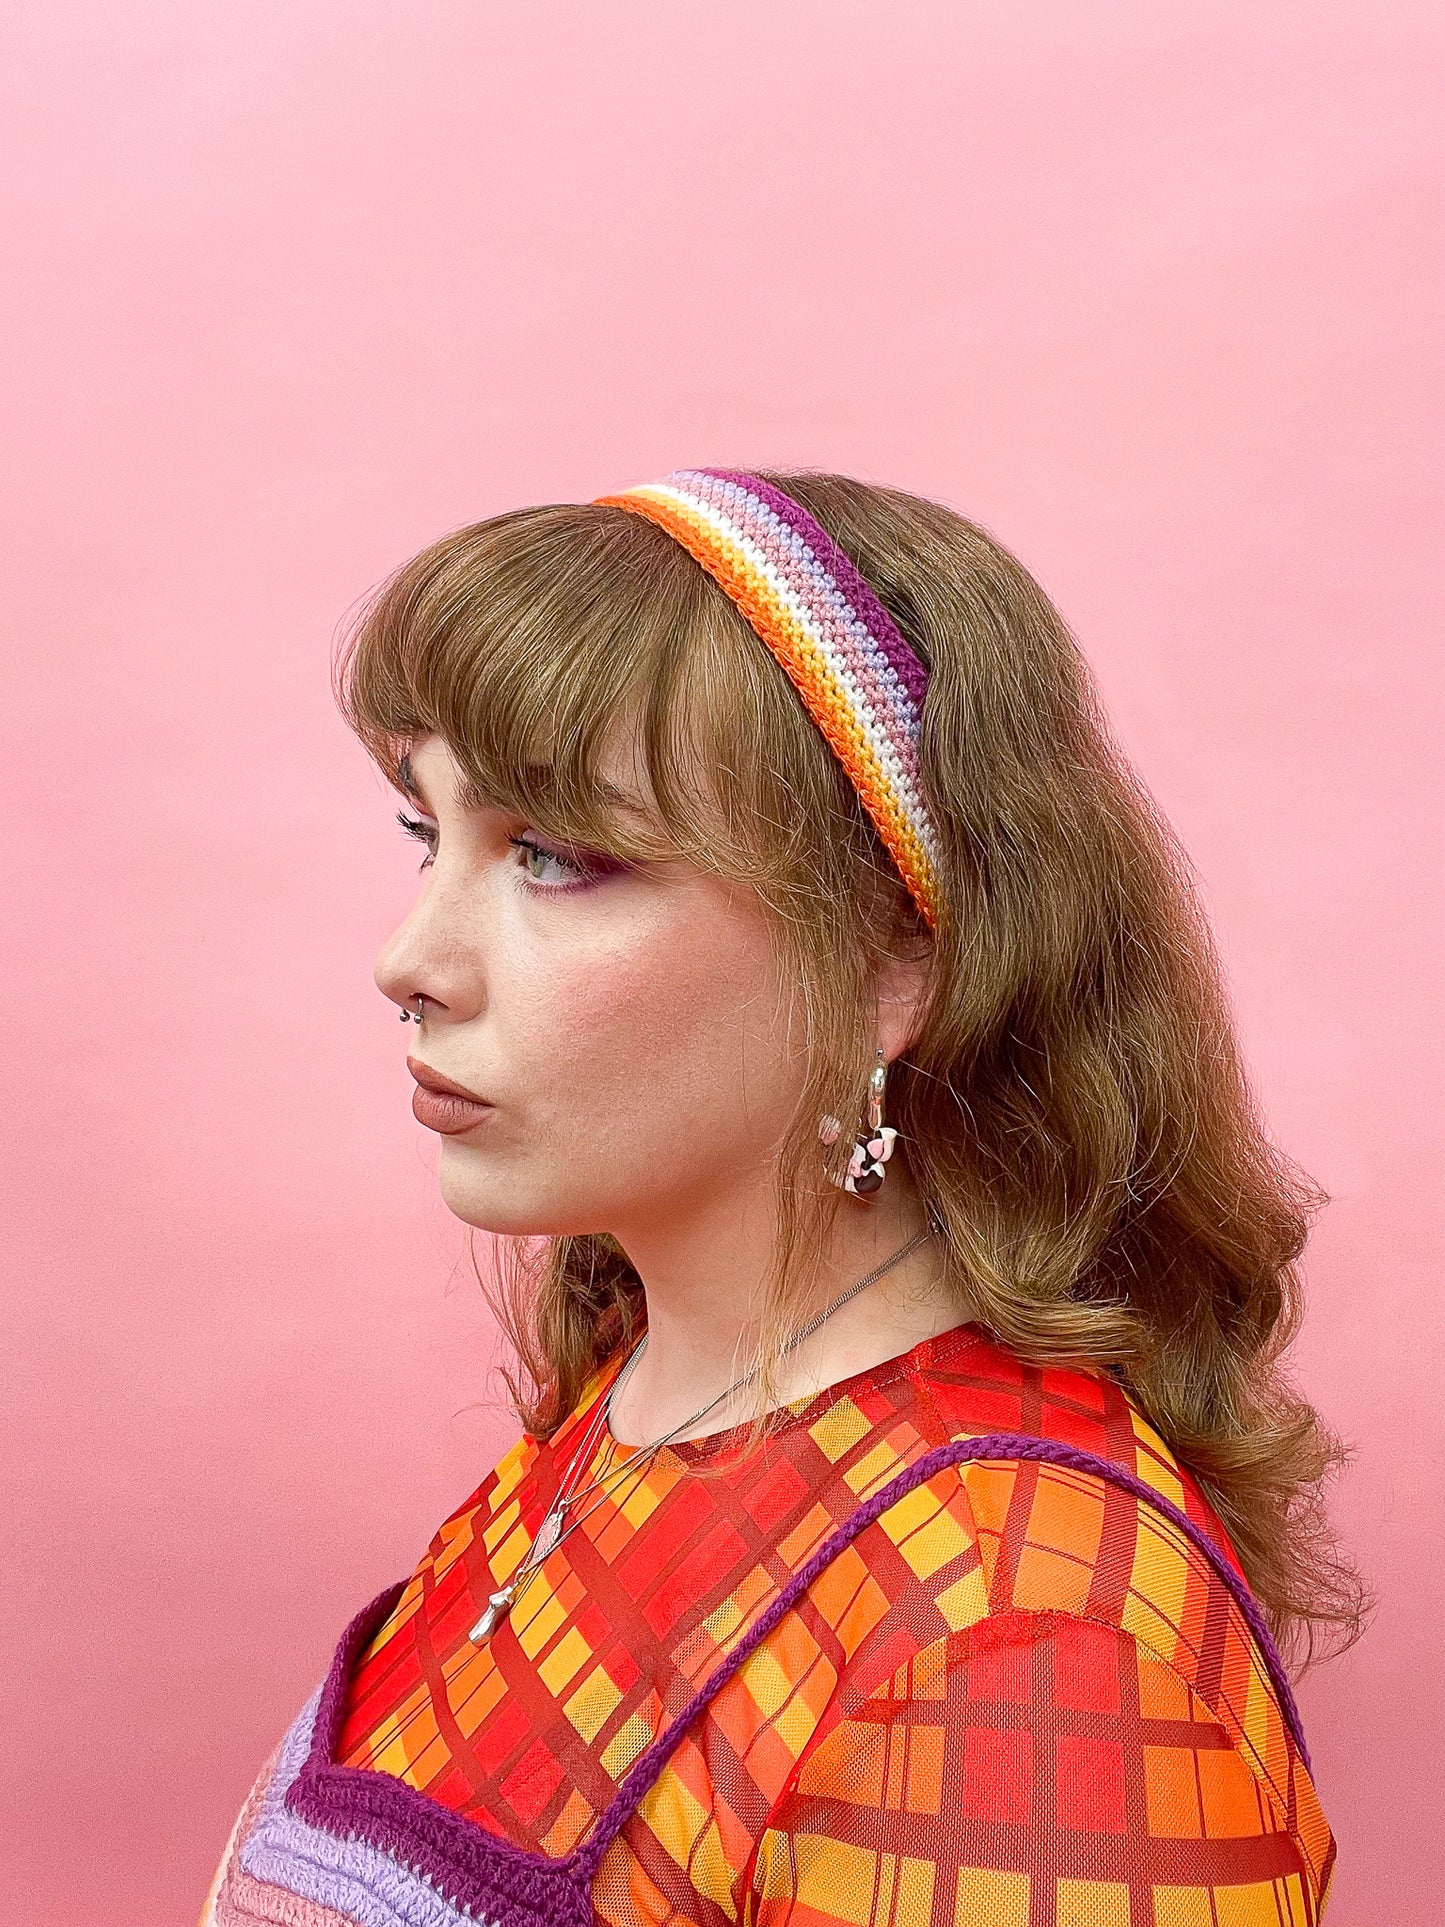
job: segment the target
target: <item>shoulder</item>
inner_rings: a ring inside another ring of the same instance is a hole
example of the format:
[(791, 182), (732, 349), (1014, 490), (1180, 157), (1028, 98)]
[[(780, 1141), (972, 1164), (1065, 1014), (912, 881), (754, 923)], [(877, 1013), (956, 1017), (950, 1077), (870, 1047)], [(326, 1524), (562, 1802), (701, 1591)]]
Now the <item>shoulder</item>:
[[(1020, 1801), (1030, 1774), (1046, 1771), (1058, 1825), (1073, 1805), (1097, 1812), (1101, 1829), (1275, 1839), (1296, 1857), (1314, 1909), (1327, 1889), (1334, 1848), (1309, 1776), (1287, 1683), (1273, 1651), (1238, 1595), (1248, 1598), (1229, 1538), (1194, 1481), (1119, 1382), (1095, 1372), (1029, 1365), (980, 1338), (932, 1364), (918, 1386), (918, 1431), (927, 1448), (909, 1454), (913, 1476), (936, 1468), (885, 1508), (855, 1547), (858, 1587), (891, 1573), (886, 1610), (841, 1670), (834, 1700), (816, 1727), (792, 1787), (797, 1801), (824, 1799), (867, 1760), (883, 1772), (893, 1736), (922, 1723), (930, 1739), (909, 1741), (909, 1772), (939, 1771), (969, 1799)], [(858, 1497), (879, 1496), (910, 1467), (876, 1455)], [(950, 1448), (994, 1447), (949, 1464)]]
[[(1232, 1922), (1237, 1927), (1313, 1926), (1326, 1905), (1334, 1847), (1301, 1766), (1268, 1777), (1175, 1670), (1119, 1629), (1072, 1614), (994, 1614), (929, 1645), (834, 1720), (822, 1723), (759, 1835), (749, 1879), (766, 1927), (834, 1927), (843, 1920), (932, 1919), (941, 1898), (957, 1927), (1063, 1927), (1063, 1922)], [(905, 1900), (896, 1913), (852, 1914), (836, 1904), (843, 1880), (855, 1890), (890, 1886)]]
[[(1180, 1615), (1180, 1586), (1229, 1587), (1193, 1538), (1216, 1550), (1227, 1574), (1242, 1584), (1242, 1573), (1225, 1529), (1197, 1484), (1122, 1384), (1101, 1371), (1034, 1364), (1016, 1357), (975, 1326), (963, 1326), (825, 1405), (808, 1427), (828, 1484), (841, 1489), (850, 1504), (831, 1508), (838, 1519), (856, 1502), (878, 1515), (876, 1533), (896, 1548), (899, 1580), (923, 1588), (954, 1629), (987, 1613), (1034, 1609), (1083, 1613), (1137, 1634), (1162, 1638)], [(880, 1513), (880, 1497), (890, 1488), (907, 1488)]]
[[(878, 1519), (944, 1622), (939, 1637), (991, 1621), (1033, 1616), (1084, 1622), (1123, 1634), (1169, 1668), (1257, 1755), (1263, 1771), (1280, 1758), (1290, 1735), (1281, 1729), (1288, 1684), (1224, 1526), (1192, 1476), (1120, 1382), (1094, 1371), (1032, 1365), (983, 1343), (968, 1361), (973, 1370), (928, 1388), (937, 1416), (935, 1458), (966, 1454), (917, 1485)], [(989, 1409), (981, 1412), (969, 1382), (992, 1384)]]

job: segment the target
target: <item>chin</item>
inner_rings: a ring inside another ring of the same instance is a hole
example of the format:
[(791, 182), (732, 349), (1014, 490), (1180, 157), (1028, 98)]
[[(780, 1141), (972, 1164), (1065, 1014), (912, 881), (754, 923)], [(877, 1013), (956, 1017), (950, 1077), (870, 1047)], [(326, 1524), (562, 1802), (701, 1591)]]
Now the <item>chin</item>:
[(473, 1170), (457, 1169), (458, 1159), (444, 1155), (438, 1175), (438, 1188), (442, 1202), (455, 1217), (476, 1229), (504, 1234), (527, 1234), (532, 1227), (519, 1220), (515, 1195), (509, 1197), (502, 1187)]
[(449, 1141), (443, 1149), (437, 1176), (441, 1201), (456, 1218), (475, 1229), (503, 1236), (543, 1236), (576, 1235), (593, 1228), (593, 1224), (544, 1185), (529, 1197), (527, 1188), (512, 1177), (502, 1177), (464, 1144)]

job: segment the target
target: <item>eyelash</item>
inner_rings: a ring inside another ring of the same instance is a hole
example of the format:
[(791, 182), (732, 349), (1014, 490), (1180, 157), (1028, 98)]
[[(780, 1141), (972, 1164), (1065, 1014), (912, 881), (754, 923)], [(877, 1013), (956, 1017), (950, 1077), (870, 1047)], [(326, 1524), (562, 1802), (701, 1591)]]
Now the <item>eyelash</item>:
[[(540, 894), (567, 894), (587, 886), (592, 879), (590, 873), (560, 852), (541, 845), (524, 836), (510, 836), (507, 840), (512, 847), (532, 851), (573, 872), (575, 880), (564, 884), (543, 884), (528, 876), (527, 885)], [(433, 857), (434, 826), (420, 819), (399, 811), (396, 820), (407, 835), (423, 843), (429, 853), (420, 867), (427, 868)]]

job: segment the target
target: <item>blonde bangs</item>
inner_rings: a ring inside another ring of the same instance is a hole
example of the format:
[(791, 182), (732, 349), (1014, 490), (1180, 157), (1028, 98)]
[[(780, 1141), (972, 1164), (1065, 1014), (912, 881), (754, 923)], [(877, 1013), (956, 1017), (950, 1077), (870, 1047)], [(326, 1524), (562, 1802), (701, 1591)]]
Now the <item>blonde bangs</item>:
[[(836, 902), (858, 862), (891, 876), (888, 858), (841, 769), (763, 644), (728, 598), (665, 531), (614, 507), (557, 504), (512, 512), (449, 534), (406, 564), (361, 608), (338, 658), (336, 688), (342, 713), (393, 785), (405, 788), (400, 762), (411, 742), (433, 732), (444, 740), (467, 780), (466, 800), (520, 814), (549, 836), (637, 861), (673, 856), (754, 886), (787, 923), (796, 915), (799, 889)], [(605, 756), (620, 746), (635, 778), (621, 799), (602, 769)]]

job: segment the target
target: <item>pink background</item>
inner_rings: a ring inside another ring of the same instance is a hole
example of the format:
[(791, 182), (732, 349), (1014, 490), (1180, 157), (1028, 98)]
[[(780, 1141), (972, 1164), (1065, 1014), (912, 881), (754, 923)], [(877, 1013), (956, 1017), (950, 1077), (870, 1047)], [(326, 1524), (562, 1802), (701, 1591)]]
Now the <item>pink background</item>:
[(1437, 6), (793, 0), (628, 4), (85, 5), (14, 5), (3, 28), (9, 624), (7, 1261), (7, 1474), (5, 1916), (19, 1927), (190, 1924), (242, 1795), (356, 1606), (409, 1567), (509, 1434), (486, 1375), (492, 1340), (408, 1106), (400, 1027), (369, 981), (372, 954), (414, 885), (385, 793), (330, 711), (327, 661), (341, 612), (392, 565), (442, 529), (524, 502), (584, 497), (695, 460), (826, 464), (936, 494), (987, 523), (1034, 568), (1078, 632), (1124, 740), (1196, 856), (1262, 1099), (1277, 1134), (1335, 1196), (1313, 1239), (1299, 1378), (1359, 1449), (1335, 1506), (1383, 1601), (1366, 1641), (1302, 1688), (1322, 1793), (1342, 1845), (1334, 1924), (1435, 1922), (1441, 1873), (1440, 657), (1438, 525), (1442, 17)]

